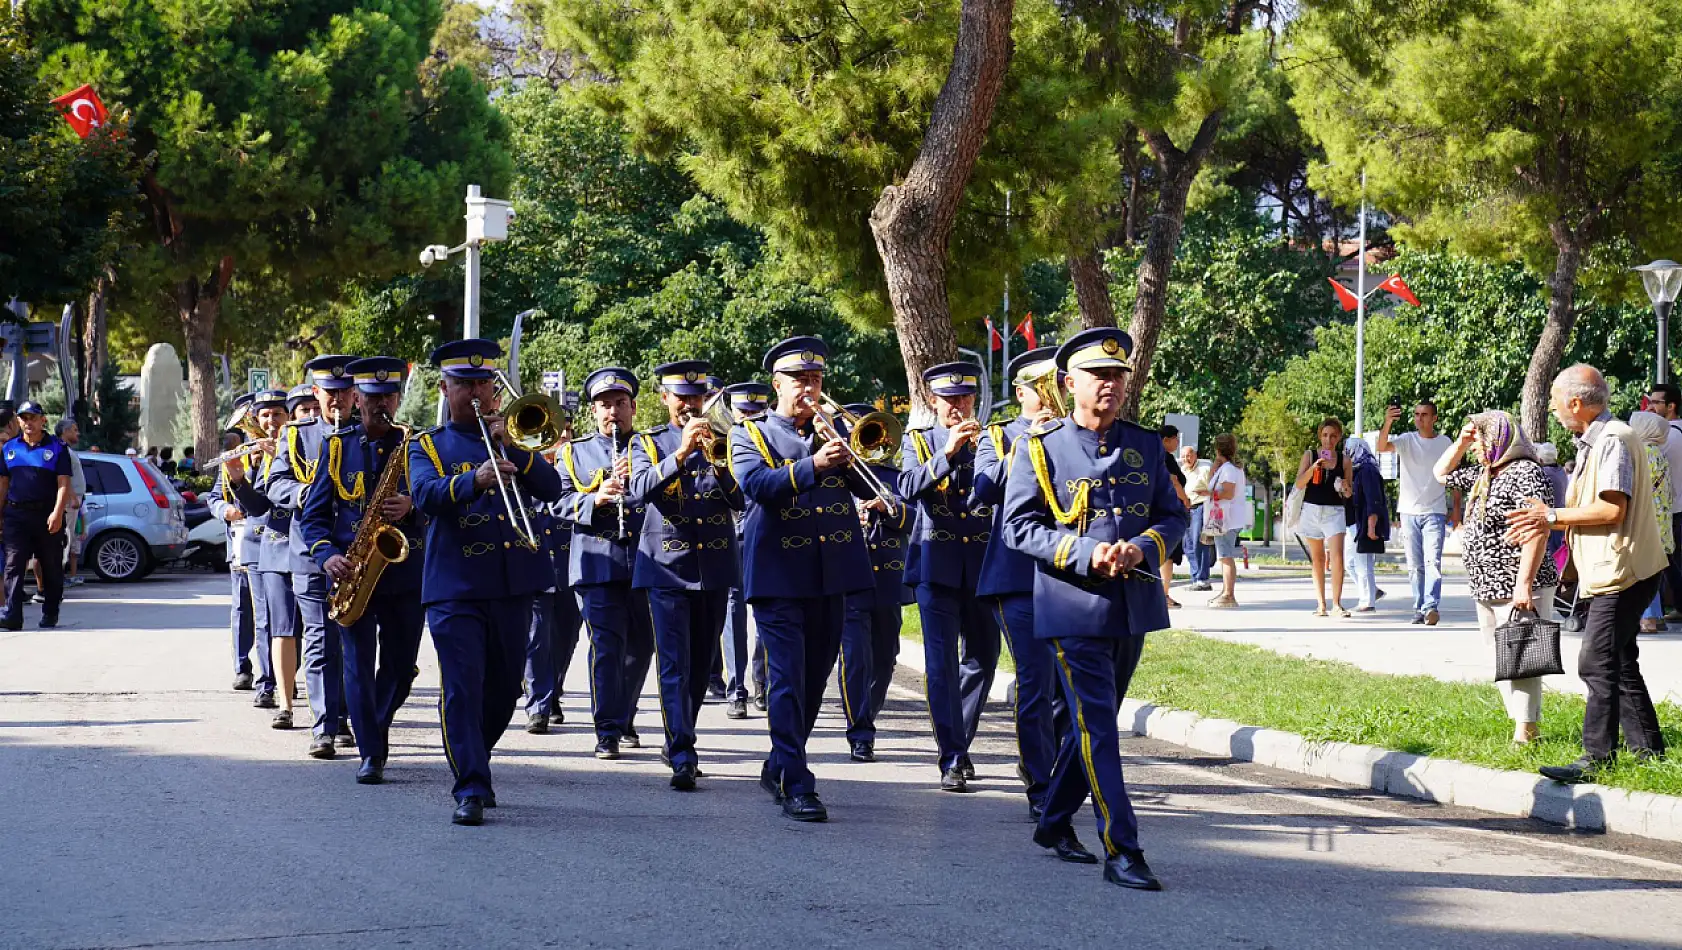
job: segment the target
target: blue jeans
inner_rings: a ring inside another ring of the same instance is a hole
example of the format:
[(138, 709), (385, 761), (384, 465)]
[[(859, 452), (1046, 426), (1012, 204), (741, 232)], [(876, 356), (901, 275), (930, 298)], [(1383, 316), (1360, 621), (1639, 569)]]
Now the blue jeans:
[(1375, 565), (1376, 554), (1359, 554), (1356, 549), (1358, 532), (1361, 526), (1352, 524), (1346, 530), (1346, 542), (1344, 550), (1349, 573), (1353, 580), (1360, 607), (1373, 607), (1376, 603), (1378, 586), (1376, 582)]
[(1192, 583), (1208, 583), (1215, 557), (1212, 546), (1201, 544), (1200, 539), (1204, 517), (1204, 509), (1202, 505), (1193, 505), (1190, 509), (1190, 521), (1183, 545), (1191, 577)]
[(1403, 535), (1413, 601), (1413, 612), (1417, 616), (1439, 609), (1442, 583), (1441, 564), (1447, 521), (1446, 514), (1403, 514)]

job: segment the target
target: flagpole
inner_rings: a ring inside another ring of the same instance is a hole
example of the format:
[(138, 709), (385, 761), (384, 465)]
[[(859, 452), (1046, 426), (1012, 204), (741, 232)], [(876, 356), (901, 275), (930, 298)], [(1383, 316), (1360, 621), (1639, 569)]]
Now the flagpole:
[(1361, 196), (1359, 214), (1359, 241), (1357, 287), (1357, 314), (1355, 356), (1354, 435), (1363, 438), (1365, 431), (1364, 400), (1364, 322), (1366, 297), (1365, 282), (1366, 221), (1365, 208), (1366, 173), (1364, 168), (1361, 175)]
[[(1009, 341), (1012, 333), (1012, 326), (1010, 313), (1009, 274), (1004, 277), (1003, 302), (1003, 317), (1001, 331), (1002, 344), (1001, 357), (1001, 366), (999, 376), (1001, 402), (1008, 401), (1011, 395), (1008, 389), (1008, 382), (1005, 377), (1009, 361), (1010, 349)], [(1012, 192), (1007, 189), (1006, 202), (1006, 222), (1007, 234), (1010, 224)]]

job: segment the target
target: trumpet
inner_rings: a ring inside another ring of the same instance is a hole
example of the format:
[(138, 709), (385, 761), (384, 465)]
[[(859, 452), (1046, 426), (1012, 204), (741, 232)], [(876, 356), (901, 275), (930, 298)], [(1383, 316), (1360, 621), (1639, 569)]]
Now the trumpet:
[[(814, 411), (814, 426), (823, 440), (840, 442), (847, 450), (850, 467), (890, 512), (899, 505), (894, 496), (872, 469), (872, 465), (891, 465), (898, 451), (898, 444), (903, 434), (903, 427), (896, 418), (885, 412), (873, 412), (862, 416), (849, 412), (825, 394), (821, 403), (809, 395), (802, 397), (803, 403)], [(837, 415), (849, 424), (850, 436), (842, 437), (834, 422), (833, 415)]]
[(716, 468), (722, 471), (728, 471), (730, 466), (730, 452), (728, 439), (731, 428), (734, 424), (734, 417), (723, 393), (718, 393), (709, 398), (700, 411), (686, 406), (679, 413), (680, 423), (685, 425), (697, 417), (705, 418), (709, 426), (709, 435), (701, 442), (701, 451), (704, 458)]
[[(543, 393), (521, 394), (504, 374), (496, 372), (500, 388), (515, 397), (504, 413), (504, 429), (507, 436), (514, 444), (529, 452), (540, 452), (561, 439), (560, 421), (565, 412), (553, 398)], [(529, 518), (529, 507), (519, 490), (516, 478), (504, 479), (500, 469), (493, 469), (498, 487), (503, 499), (509, 522), (519, 542), (529, 550), (538, 551), (541, 545)], [(489, 457), (506, 459), (506, 454), (491, 438), (480, 399), (473, 399), (472, 405)]]
[(1062, 388), (1058, 384), (1058, 370), (1053, 366), (1048, 369), (1030, 378), (1028, 384), (1039, 398), (1042, 408), (1051, 410), (1056, 417), (1061, 418), (1069, 415)]

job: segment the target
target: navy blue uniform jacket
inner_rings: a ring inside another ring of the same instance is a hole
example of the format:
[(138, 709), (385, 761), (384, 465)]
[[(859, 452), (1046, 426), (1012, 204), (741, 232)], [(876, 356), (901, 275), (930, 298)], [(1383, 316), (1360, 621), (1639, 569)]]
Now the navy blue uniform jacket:
[(910, 584), (933, 584), (973, 592), (980, 578), (982, 562), (992, 530), (993, 505), (983, 503), (972, 507), (971, 488), (974, 477), (975, 446), (967, 445), (948, 460), (944, 450), (950, 432), (944, 427), (908, 430), (902, 441), (901, 468), (898, 485), (901, 496), (919, 510), (910, 543), (918, 550), (905, 581)]
[[(611, 476), (615, 447), (611, 436), (599, 434), (569, 441), (561, 446), (558, 466), (563, 493), (556, 509), (559, 516), (573, 526), (569, 571), (571, 585), (594, 585), (631, 580), (635, 555), (646, 506), (627, 488), (624, 515), (625, 539), (619, 539), (620, 507), (617, 503), (597, 506), (595, 495), (604, 481)], [(636, 436), (630, 432), (622, 452), (629, 452), (629, 442)]]
[(728, 590), (740, 584), (740, 560), (733, 512), (744, 508), (743, 493), (731, 474), (721, 473), (696, 450), (680, 465), (674, 456), (682, 440), (681, 429), (664, 423), (631, 439), (631, 492), (645, 509), (633, 574), (633, 586), (695, 590)]
[(976, 591), (980, 597), (1032, 593), (1036, 566), (1032, 558), (1010, 547), (1005, 541), (1005, 496), (1015, 443), (1029, 427), (1029, 420), (1019, 417), (1007, 423), (986, 426), (978, 443), (974, 466), (974, 483), (971, 493), (972, 508), (990, 507), (993, 511), (991, 533), (982, 562), (981, 578)]
[[(365, 516), (367, 499), (374, 493), (387, 464), (407, 465), (407, 458), (401, 451), (402, 435), (394, 430), (378, 441), (370, 441), (360, 423), (326, 438), (317, 473), (317, 484), (305, 494), (303, 509), (293, 525), (312, 559), (324, 569), (329, 557), (346, 554)], [(409, 556), (402, 562), (386, 566), (376, 592), (383, 594), (418, 590), (421, 586), (424, 557), (424, 515), (416, 509), (396, 525), (408, 539)], [(399, 492), (407, 494), (407, 478), (400, 478)]]

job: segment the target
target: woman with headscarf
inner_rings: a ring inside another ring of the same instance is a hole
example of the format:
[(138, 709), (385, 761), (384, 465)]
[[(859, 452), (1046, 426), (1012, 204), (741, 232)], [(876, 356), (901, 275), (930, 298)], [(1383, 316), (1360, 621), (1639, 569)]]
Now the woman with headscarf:
[[(1648, 411), (1639, 411), (1631, 415), (1629, 424), (1643, 446), (1651, 474), (1651, 488), (1659, 534), (1667, 556), (1675, 550), (1676, 542), (1670, 513), (1672, 506), (1672, 490), (1668, 460), (1663, 450), (1669, 433), (1668, 423), (1661, 415)], [(1665, 629), (1661, 590), (1643, 613), (1640, 628), (1642, 633), (1656, 633)]]
[[(1367, 613), (1375, 611), (1379, 592), (1374, 568), (1376, 555), (1382, 551), (1390, 533), (1390, 519), (1383, 481), (1377, 458), (1363, 439), (1349, 438), (1344, 446), (1352, 469), (1351, 492), (1345, 504), (1348, 525), (1345, 550), (1359, 600), (1356, 612)], [(1349, 611), (1340, 608), (1343, 617), (1349, 617)]]
[[(1539, 499), (1549, 508), (1557, 504), (1552, 485), (1538, 463), (1532, 443), (1507, 412), (1489, 411), (1470, 417), (1456, 441), (1435, 465), (1434, 476), (1450, 489), (1465, 493), (1467, 499), (1463, 521), (1463, 558), (1478, 611), (1480, 629), (1493, 650), (1495, 629), (1521, 610), (1552, 620), (1554, 595), (1560, 579), (1553, 560), (1545, 556), (1547, 537), (1544, 533), (1522, 546), (1506, 541), (1506, 515)], [(1541, 677), (1498, 682), (1507, 713), (1514, 722), (1513, 741), (1524, 745), (1538, 738), (1542, 687)], [(1462, 459), (1475, 447), (1477, 464), (1461, 468)]]

